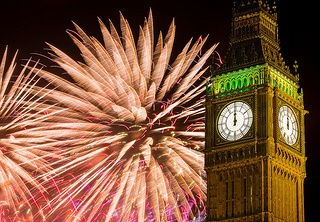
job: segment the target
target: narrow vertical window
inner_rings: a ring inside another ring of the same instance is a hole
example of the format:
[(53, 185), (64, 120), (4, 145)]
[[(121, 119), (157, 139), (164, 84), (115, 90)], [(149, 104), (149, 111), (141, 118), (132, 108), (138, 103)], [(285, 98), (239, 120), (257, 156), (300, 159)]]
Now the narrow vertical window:
[(232, 192), (231, 190), (232, 194), (232, 199), (234, 199), (234, 181), (232, 181), (231, 188)]
[(300, 218), (299, 212), (300, 208), (299, 210), (299, 198), (300, 200), (299, 195), (299, 179), (296, 183), (296, 201), (297, 207), (296, 205), (297, 209), (297, 221), (300, 221), (300, 219), (299, 216)]
[(253, 204), (253, 184), (252, 175), (250, 178), (250, 211), (252, 214)]
[(225, 215), (226, 213), (226, 218), (228, 218), (228, 199), (229, 201), (228, 193), (229, 195), (228, 190), (228, 182), (226, 182), (226, 211)]
[(230, 199), (228, 197), (228, 182), (226, 182), (226, 200)]
[(247, 197), (246, 199), (247, 193), (247, 181), (248, 180), (244, 179), (243, 189), (244, 197), (244, 215), (246, 215), (247, 211)]
[(232, 219), (234, 216), (234, 203), (235, 193), (234, 182), (233, 180), (231, 186), (232, 192), (231, 190), (232, 194)]

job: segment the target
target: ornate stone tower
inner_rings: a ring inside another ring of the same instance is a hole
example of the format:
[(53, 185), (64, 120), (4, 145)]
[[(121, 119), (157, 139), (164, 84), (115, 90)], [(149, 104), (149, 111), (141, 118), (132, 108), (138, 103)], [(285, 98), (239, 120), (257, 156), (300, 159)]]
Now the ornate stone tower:
[(205, 152), (208, 184), (207, 221), (256, 221), (304, 222), (304, 180), (306, 176), (305, 137), (304, 115), (305, 115), (302, 90), (299, 85), (299, 75), (297, 71), (298, 65), (294, 65), (295, 71), (293, 75), (283, 60), (280, 51), (276, 7), (275, 2), (272, 6), (265, 0), (244, 0), (234, 2), (230, 48), (224, 63), (218, 70), (214, 72), (211, 79), (212, 83), (207, 89), (206, 112), (206, 147)]

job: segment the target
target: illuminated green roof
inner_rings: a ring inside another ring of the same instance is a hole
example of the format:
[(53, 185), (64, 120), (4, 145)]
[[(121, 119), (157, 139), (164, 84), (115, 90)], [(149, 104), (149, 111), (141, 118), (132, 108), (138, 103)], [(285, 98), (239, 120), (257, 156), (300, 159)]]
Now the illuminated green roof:
[(278, 86), (279, 89), (295, 98), (296, 99), (300, 99), (300, 94), (298, 93), (299, 85), (294, 81), (293, 81), (271, 66), (267, 64), (259, 65), (252, 67), (230, 72), (224, 74), (212, 76), (211, 80), (212, 84), (210, 88), (207, 92), (216, 97), (220, 97), (249, 90), (255, 85), (260, 86), (269, 83), (274, 86)]

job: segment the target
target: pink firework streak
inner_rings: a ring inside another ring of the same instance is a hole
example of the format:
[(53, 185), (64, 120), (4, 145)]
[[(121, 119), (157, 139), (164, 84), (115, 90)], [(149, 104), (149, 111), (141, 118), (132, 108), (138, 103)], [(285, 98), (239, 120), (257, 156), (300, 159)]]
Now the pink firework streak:
[[(38, 94), (50, 101), (56, 101), (56, 105), (47, 111), (50, 115), (46, 121), (57, 122), (56, 126), (52, 125), (49, 130), (54, 140), (49, 146), (63, 148), (64, 161), (53, 172), (58, 177), (65, 177), (59, 185), (60, 193), (56, 191), (55, 197), (50, 203), (53, 209), (47, 218), (61, 218), (68, 221), (174, 221), (200, 220), (205, 212), (206, 192), (206, 177), (204, 169), (204, 156), (200, 151), (204, 146), (204, 113), (203, 102), (206, 79), (201, 78), (208, 68), (202, 68), (217, 46), (215, 45), (199, 56), (200, 51), (208, 38), (200, 38), (194, 43), (190, 40), (171, 65), (169, 64), (175, 33), (175, 25), (172, 23), (165, 38), (160, 34), (155, 44), (154, 40), (152, 12), (140, 30), (137, 44), (134, 40), (132, 32), (127, 20), (121, 15), (121, 38), (111, 22), (109, 29), (99, 20), (103, 38), (103, 44), (93, 37), (89, 37), (76, 25), (77, 33), (75, 38), (72, 31), (70, 36), (83, 55), (84, 63), (78, 63), (56, 47), (49, 45), (55, 54), (54, 61), (71, 76), (76, 84), (72, 83), (44, 70), (37, 70), (37, 74), (55, 86), (54, 90), (45, 90)], [(57, 109), (65, 110), (56, 115)], [(75, 178), (66, 177), (70, 172)]]
[[(44, 205), (50, 210), (50, 204), (46, 195), (46, 188), (43, 184), (51, 178), (51, 163), (59, 159), (59, 149), (52, 147), (37, 146), (53, 140), (46, 137), (43, 131), (43, 124), (48, 125), (48, 123), (44, 123), (45, 116), (43, 114), (49, 106), (41, 101), (44, 98), (38, 94), (34, 95), (30, 93), (35, 89), (36, 80), (33, 74), (38, 63), (34, 67), (30, 67), (31, 71), (28, 71), (24, 66), (19, 73), (16, 73), (16, 65), (15, 60), (17, 53), (15, 55), (10, 64), (6, 68), (7, 51), (7, 47), (0, 64), (0, 170), (0, 221), (38, 221), (43, 220), (44, 215), (42, 207)], [(27, 65), (32, 61), (28, 60)]]

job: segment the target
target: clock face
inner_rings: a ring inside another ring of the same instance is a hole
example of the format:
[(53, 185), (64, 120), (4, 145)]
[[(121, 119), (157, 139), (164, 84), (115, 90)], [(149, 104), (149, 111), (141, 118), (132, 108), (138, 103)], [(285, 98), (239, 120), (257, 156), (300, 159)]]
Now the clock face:
[(283, 137), (287, 144), (292, 145), (293, 145), (297, 142), (298, 136), (298, 126), (296, 117), (292, 110), (287, 106), (282, 106), (279, 111), (279, 119), (278, 117), (280, 131)]
[(229, 141), (233, 141), (241, 139), (242, 137), (246, 135), (251, 127), (253, 120), (253, 115), (252, 110), (249, 105), (243, 102), (239, 101), (235, 102), (233, 102), (226, 106), (222, 111), (218, 119), (218, 130), (222, 138), (223, 138)]

